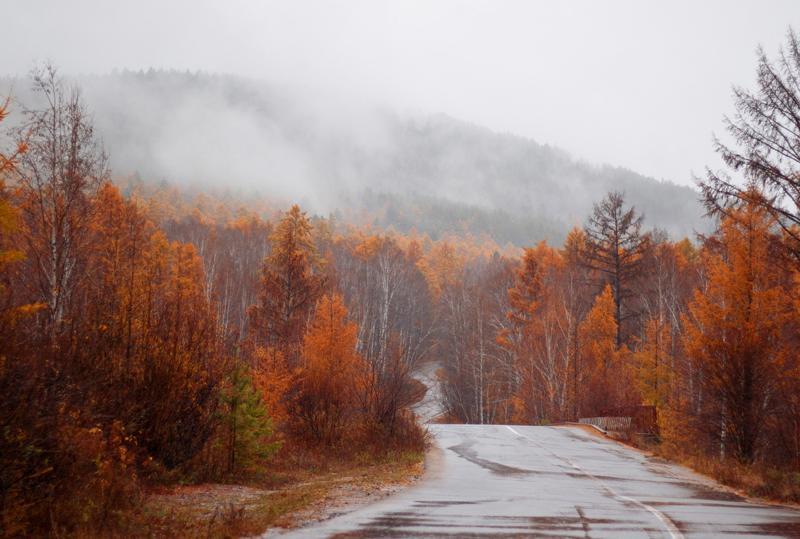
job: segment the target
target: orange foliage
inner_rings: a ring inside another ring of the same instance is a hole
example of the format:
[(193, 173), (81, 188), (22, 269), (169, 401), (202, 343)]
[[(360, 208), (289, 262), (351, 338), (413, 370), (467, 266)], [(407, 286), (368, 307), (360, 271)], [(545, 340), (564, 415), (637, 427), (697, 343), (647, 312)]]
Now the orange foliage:
[(263, 265), (258, 303), (251, 308), (252, 334), (255, 344), (277, 349), (286, 359), (290, 367), (298, 366), (303, 337), (310, 314), (324, 286), (324, 280), (319, 271), (317, 254), (312, 239), (312, 225), (304, 212), (295, 204), (277, 225), (271, 236), (272, 248)]
[(281, 352), (273, 348), (267, 348), (257, 347), (252, 355), (255, 362), (254, 380), (256, 386), (261, 392), (262, 398), (270, 417), (278, 427), (284, 427), (290, 420), (289, 400), (291, 396), (290, 391), (296, 381), (298, 369), (293, 370), (289, 368), (285, 358)]
[(447, 287), (452, 286), (457, 282), (459, 275), (464, 263), (464, 259), (459, 255), (451, 244), (446, 242), (436, 243), (428, 256), (419, 261), (419, 265), (428, 282), (431, 293), (434, 298), (439, 298), (443, 292)]
[(747, 204), (722, 222), (720, 233), (721, 252), (708, 254), (703, 260), (709, 279), (706, 289), (696, 291), (684, 321), (686, 328), (685, 344), (689, 357), (696, 361), (704, 374), (702, 382), (706, 391), (705, 413), (712, 419), (703, 423), (712, 439), (719, 439), (721, 453), (729, 452), (742, 462), (750, 462), (755, 456), (761, 441), (760, 431), (769, 413), (782, 403), (777, 401), (788, 375), (796, 376), (796, 350), (782, 337), (794, 314), (783, 277), (770, 262), (776, 260), (770, 251), (773, 221), (766, 211), (753, 204)]
[(359, 381), (366, 372), (366, 365), (356, 351), (356, 325), (347, 320), (347, 311), (340, 295), (326, 296), (321, 298), (304, 338), (302, 366), (298, 373), (297, 386), (298, 393), (294, 405), (294, 410), (300, 423), (302, 435), (309, 437), (317, 443), (334, 445), (340, 442), (346, 430), (356, 420), (359, 385)]
[[(642, 219), (614, 192), (598, 206), (585, 229), (573, 228), (560, 251), (543, 242), (522, 252), (468, 235), (438, 238), (337, 225), (333, 219), (310, 218), (295, 204), (273, 226), (261, 218), (272, 206), (128, 179), (124, 194), (106, 180), (105, 159), (96, 148), (80, 102), (68, 100), (51, 70), (41, 89), (57, 97), (50, 106), (68, 106), (73, 114), (42, 110), (29, 139), (0, 156), (0, 484), (0, 527), (13, 520), (15, 533), (69, 531), (83, 504), (95, 511), (125, 506), (137, 496), (140, 478), (158, 468), (197, 472), (200, 462), (214, 459), (215, 443), (225, 436), (221, 418), (228, 411), (229, 471), (233, 471), (235, 445), (259, 445), (273, 435), (270, 418), (292, 448), (337, 449), (406, 443), (418, 449), (424, 439), (409, 409), (420, 390), (411, 375), (428, 356), (440, 360), (443, 401), (448, 416), (467, 422), (549, 422), (608, 413), (643, 402), (658, 407), (665, 440), (750, 461), (800, 464), (800, 272), (775, 253), (781, 238), (758, 193), (722, 221), (719, 231), (697, 247), (687, 240), (672, 243), (664, 234), (640, 232)], [(70, 160), (69, 147), (83, 168), (65, 175), (40, 164)], [(74, 124), (49, 132), (46, 119), (69, 118)], [(12, 193), (2, 181), (12, 170), (20, 177)], [(0, 105), (0, 122), (7, 116), (8, 100)], [(91, 492), (98, 492), (106, 505), (93, 503)]]
[(585, 374), (586, 383), (583, 413), (590, 415), (601, 415), (611, 408), (631, 403), (626, 401), (632, 385), (625, 364), (628, 352), (625, 347), (618, 349), (616, 345), (617, 332), (616, 309), (611, 286), (607, 285), (601, 294), (596, 297), (594, 304), (579, 328), (581, 344), (581, 361)]
[(638, 350), (632, 354), (638, 388), (644, 404), (662, 408), (667, 404), (670, 394), (672, 367), (674, 363), (672, 342), (673, 330), (670, 323), (654, 318), (645, 323), (645, 337)]

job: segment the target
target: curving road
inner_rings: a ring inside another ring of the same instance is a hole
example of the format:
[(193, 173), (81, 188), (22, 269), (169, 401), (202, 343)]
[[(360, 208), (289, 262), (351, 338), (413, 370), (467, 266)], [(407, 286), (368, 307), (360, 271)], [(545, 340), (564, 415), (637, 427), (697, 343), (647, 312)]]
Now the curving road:
[(800, 512), (788, 508), (751, 503), (720, 488), (684, 468), (654, 459), (619, 444), (570, 427), (430, 425), (439, 449), (432, 452), (424, 480), (415, 486), (375, 504), (289, 534), (298, 537), (559, 537), (658, 538), (707, 537), (800, 537)]

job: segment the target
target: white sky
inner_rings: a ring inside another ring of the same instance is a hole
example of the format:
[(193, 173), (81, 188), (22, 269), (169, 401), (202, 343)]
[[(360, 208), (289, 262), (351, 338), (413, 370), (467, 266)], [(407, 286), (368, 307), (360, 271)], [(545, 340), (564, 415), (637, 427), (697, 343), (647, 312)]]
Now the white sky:
[(234, 73), (292, 85), (305, 85), (420, 112), (442, 112), (498, 130), (512, 132), (564, 148), (579, 158), (625, 166), (645, 174), (691, 184), (690, 170), (700, 174), (705, 165), (718, 163), (711, 149), (711, 131), (721, 132), (721, 116), (731, 111), (731, 84), (752, 86), (755, 75), (755, 47), (761, 43), (773, 57), (791, 24), (800, 31), (800, 0), (606, 1), (442, 1), (424, 0), (321, 2), (213, 1), (3, 0), (0, 39), (0, 74), (25, 74), (37, 60), (52, 60), (66, 73), (103, 73), (113, 69), (158, 67)]

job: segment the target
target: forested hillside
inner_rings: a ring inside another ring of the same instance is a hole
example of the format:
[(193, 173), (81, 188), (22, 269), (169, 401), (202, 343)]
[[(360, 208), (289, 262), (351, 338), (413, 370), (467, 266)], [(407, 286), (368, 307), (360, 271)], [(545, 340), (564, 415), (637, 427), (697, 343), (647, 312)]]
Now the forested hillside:
[[(444, 118), (415, 121), (382, 116), (387, 140), (339, 137), (279, 100), (236, 79), (167, 73), (130, 73), (86, 81), (85, 95), (61, 79), (53, 66), (42, 67), (30, 81), (36, 96), (21, 93), (0, 107), (4, 127), (12, 106), (26, 106), (0, 155), (0, 535), (126, 535), (146, 493), (162, 485), (266, 480), (279, 466), (316, 472), (337, 463), (422, 458), (427, 436), (411, 409), (424, 390), (412, 375), (425, 361), (436, 361), (446, 421), (470, 423), (547, 424), (594, 416), (626, 416), (644, 406), (655, 412), (655, 450), (685, 460), (755, 494), (798, 501), (800, 450), (800, 175), (800, 40), (791, 33), (785, 54), (774, 64), (761, 55), (756, 90), (736, 90), (737, 117), (727, 125), (735, 143), (716, 148), (741, 181), (710, 171), (701, 186), (712, 232), (696, 239), (664, 233), (665, 219), (692, 221), (697, 205), (685, 190), (612, 169), (578, 165), (561, 152)], [(253, 129), (251, 139), (230, 138), (210, 96), (241, 112), (239, 120)], [(275, 170), (263, 133), (297, 161)], [(223, 152), (209, 155), (198, 142), (216, 125)], [(304, 205), (344, 203), (350, 196), (360, 201), (324, 217)], [(139, 174), (113, 177), (100, 133), (117, 168), (135, 167)], [(216, 179), (236, 187), (202, 191)], [(112, 83), (118, 86), (105, 103), (97, 97)], [(567, 233), (561, 213), (575, 217)], [(525, 244), (523, 249), (501, 245), (508, 239)], [(268, 195), (263, 181), (284, 191)]]
[[(319, 214), (337, 210), (366, 214), (381, 226), (407, 231), (413, 227), (438, 238), (442, 233), (466, 231), (474, 235), (489, 234), (499, 243), (512, 242), (518, 246), (543, 239), (560, 244), (570, 229), (590, 211), (592, 203), (612, 189), (624, 191), (628, 200), (647, 216), (650, 224), (680, 238), (707, 229), (694, 189), (656, 180), (622, 168), (584, 163), (561, 150), (514, 135), (499, 133), (442, 115), (403, 114), (318, 93), (229, 76), (163, 71), (150, 71), (79, 77), (73, 81), (82, 88), (84, 98), (96, 121), (96, 129), (110, 155), (110, 166), (116, 177), (136, 173), (150, 180), (164, 180), (179, 185), (222, 185), (247, 197), (254, 193), (287, 201), (298, 200)], [(12, 88), (17, 98), (30, 106), (37, 101), (25, 80), (0, 81), (0, 93)]]

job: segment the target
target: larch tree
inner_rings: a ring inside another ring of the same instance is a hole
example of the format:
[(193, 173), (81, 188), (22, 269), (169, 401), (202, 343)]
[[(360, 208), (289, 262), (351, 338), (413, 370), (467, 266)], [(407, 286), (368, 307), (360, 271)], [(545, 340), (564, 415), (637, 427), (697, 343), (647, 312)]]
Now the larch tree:
[(359, 382), (364, 375), (366, 368), (363, 358), (356, 351), (357, 324), (347, 320), (347, 311), (341, 295), (326, 296), (320, 300), (303, 341), (302, 365), (299, 371), (297, 383), (298, 393), (294, 404), (296, 417), (301, 427), (300, 432), (310, 436), (314, 442), (326, 445), (335, 445), (341, 441), (348, 427), (352, 427), (357, 409)]
[[(800, 268), (800, 38), (791, 28), (787, 34), (786, 42), (775, 61), (768, 59), (763, 49), (758, 48), (757, 89), (753, 91), (739, 87), (734, 88), (736, 115), (725, 120), (726, 128), (736, 145), (729, 145), (715, 138), (715, 149), (732, 171), (742, 174), (746, 181), (742, 184), (724, 173), (707, 170), (705, 180), (699, 182), (706, 206), (713, 214), (729, 216), (739, 203), (755, 203), (768, 212), (785, 233), (787, 241), (783, 243), (793, 255), (796, 265)], [(753, 192), (759, 192), (760, 196), (753, 198)]]
[(312, 225), (305, 213), (295, 204), (284, 216), (275, 228), (270, 238), (271, 250), (263, 264), (258, 302), (251, 309), (251, 333), (256, 345), (282, 354), (291, 368), (298, 364), (304, 334), (311, 313), (324, 288), (324, 278), (314, 269), (317, 262), (317, 253), (312, 241)]
[(581, 228), (575, 227), (568, 234), (561, 252), (561, 257), (563, 261), (562, 284), (563, 311), (562, 316), (567, 336), (567, 349), (570, 373), (569, 398), (571, 417), (576, 420), (581, 416), (581, 397), (582, 393), (579, 386), (583, 378), (579, 332), (580, 325), (586, 313), (591, 307), (591, 295), (588, 290), (592, 287), (590, 271), (583, 262), (583, 254), (586, 248), (586, 235)]
[(606, 285), (602, 293), (597, 296), (593, 306), (579, 328), (581, 343), (582, 363), (586, 372), (587, 387), (584, 402), (584, 411), (593, 414), (605, 413), (606, 409), (619, 404), (616, 399), (615, 385), (623, 382), (615, 377), (618, 371), (619, 350), (616, 345), (618, 330), (615, 314), (616, 307), (611, 285)]
[(542, 243), (535, 248), (526, 250), (516, 277), (515, 286), (508, 290), (509, 302), (512, 308), (508, 315), (514, 329), (503, 336), (504, 341), (508, 340), (515, 352), (516, 373), (520, 380), (516, 395), (516, 406), (519, 420), (539, 422), (563, 419), (566, 412), (570, 362), (568, 326), (564, 322), (563, 260), (560, 252)]
[(515, 286), (508, 290), (509, 299), (512, 309), (508, 315), (514, 324), (523, 327), (532, 322), (542, 291), (542, 279), (539, 258), (535, 249), (529, 249), (524, 250), (520, 266), (516, 272)]
[(763, 427), (778, 405), (779, 386), (786, 377), (791, 375), (793, 350), (783, 337), (787, 322), (792, 315), (791, 296), (786, 289), (780, 272), (774, 271), (775, 255), (771, 248), (775, 241), (773, 230), (776, 225), (774, 218), (757, 202), (762, 196), (754, 193), (753, 202), (731, 210), (732, 214), (722, 222), (718, 238), (719, 252), (709, 254), (705, 260), (708, 282), (706, 289), (696, 291), (685, 320), (686, 331), (685, 344), (688, 355), (699, 364), (703, 374), (701, 379), (705, 394), (705, 402), (701, 411), (700, 426), (707, 439), (718, 442), (721, 457), (730, 455), (745, 463), (753, 462), (761, 446)]
[(644, 404), (660, 408), (664, 406), (669, 398), (672, 372), (674, 362), (672, 341), (673, 337), (672, 325), (667, 321), (657, 318), (651, 318), (645, 323), (644, 337), (639, 348), (632, 356), (636, 372), (636, 380)]
[[(5, 330), (11, 331), (21, 313), (31, 314), (42, 306), (34, 304), (25, 306), (14, 304), (20, 299), (14, 297), (9, 272), (10, 268), (24, 259), (24, 252), (17, 248), (11, 238), (12, 234), (18, 231), (19, 223), (18, 209), (14, 205), (6, 183), (6, 178), (16, 172), (18, 158), (26, 151), (27, 144), (24, 140), (20, 140), (12, 152), (0, 152), (0, 333), (3, 337), (3, 341), (11, 340), (11, 335), (6, 334)], [(6, 119), (9, 113), (10, 99), (6, 99), (0, 106), (0, 124)], [(2, 355), (2, 345), (0, 345), (0, 358)]]
[(537, 407), (533, 402), (535, 390), (532, 378), (532, 359), (531, 355), (533, 324), (542, 293), (542, 278), (539, 258), (533, 248), (527, 248), (523, 253), (522, 259), (514, 270), (513, 286), (507, 290), (509, 310), (506, 314), (507, 323), (501, 327), (498, 336), (498, 343), (508, 350), (512, 357), (514, 378), (512, 403), (515, 420), (522, 422), (531, 420), (542, 415), (536, 412)]
[(603, 283), (611, 284), (615, 308), (614, 315), (616, 322), (616, 347), (621, 347), (623, 343), (623, 326), (625, 321), (633, 315), (626, 307), (632, 295), (632, 283), (640, 276), (643, 259), (649, 247), (649, 235), (641, 232), (643, 215), (637, 214), (634, 207), (624, 208), (624, 194), (617, 192), (611, 192), (599, 203), (594, 205), (593, 211), (584, 228), (586, 237), (584, 261), (587, 266), (601, 275)]

